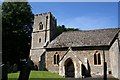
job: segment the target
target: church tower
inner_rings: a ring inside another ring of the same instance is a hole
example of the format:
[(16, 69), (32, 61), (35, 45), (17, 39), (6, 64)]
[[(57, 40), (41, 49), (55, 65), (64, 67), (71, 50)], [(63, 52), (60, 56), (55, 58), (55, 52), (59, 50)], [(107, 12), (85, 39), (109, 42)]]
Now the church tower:
[(40, 65), (39, 62), (41, 61), (43, 53), (45, 53), (45, 48), (49, 43), (50, 41), (54, 39), (57, 31), (56, 30), (57, 23), (55, 17), (50, 13), (52, 12), (48, 12), (46, 13), (38, 14), (34, 16), (34, 22), (32, 35), (32, 39), (30, 53), (31, 60), (35, 63), (34, 64), (38, 66), (38, 69)]

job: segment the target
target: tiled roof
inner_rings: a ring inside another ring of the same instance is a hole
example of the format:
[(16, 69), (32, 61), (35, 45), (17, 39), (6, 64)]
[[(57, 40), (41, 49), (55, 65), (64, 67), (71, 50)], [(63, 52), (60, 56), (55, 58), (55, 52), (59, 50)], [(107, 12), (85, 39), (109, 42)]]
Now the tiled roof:
[(111, 42), (114, 38), (115, 36), (118, 32), (119, 30), (120, 32), (120, 28), (108, 28), (110, 29), (106, 29), (92, 30), (76, 31), (64, 32), (57, 37), (52, 41), (50, 41), (52, 42), (48, 44), (47, 48), (54, 48), (69, 47), (73, 47), (88, 46), (109, 46)]

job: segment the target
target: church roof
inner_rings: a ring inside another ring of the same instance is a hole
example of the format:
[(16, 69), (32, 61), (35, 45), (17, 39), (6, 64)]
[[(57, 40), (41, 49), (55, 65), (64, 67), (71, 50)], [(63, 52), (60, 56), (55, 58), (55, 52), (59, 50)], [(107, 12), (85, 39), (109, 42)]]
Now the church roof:
[(120, 28), (110, 28), (108, 29), (91, 30), (87, 30), (79, 31), (74, 31), (64, 32), (61, 34), (48, 44), (47, 48), (55, 48), (70, 47), (75, 47), (90, 46), (109, 46), (112, 41), (118, 32), (119, 30), (120, 32)]

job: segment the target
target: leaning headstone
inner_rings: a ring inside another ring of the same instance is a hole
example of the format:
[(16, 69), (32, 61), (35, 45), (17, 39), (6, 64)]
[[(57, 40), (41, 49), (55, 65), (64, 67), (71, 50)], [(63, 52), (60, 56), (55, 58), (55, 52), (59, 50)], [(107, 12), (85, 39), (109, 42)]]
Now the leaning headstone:
[(2, 79), (2, 52), (0, 50), (0, 80)]
[(2, 79), (0, 80), (7, 80), (8, 79), (7, 75), (8, 73), (7, 69), (7, 65), (5, 64), (3, 64), (2, 67)]
[(0, 80), (2, 79), (2, 63), (0, 63)]
[(13, 72), (17, 72), (17, 64), (14, 64), (13, 67)]
[(23, 61), (21, 67), (19, 78), (18, 80), (28, 80), (29, 79), (30, 69), (29, 65), (28, 65), (27, 61)]

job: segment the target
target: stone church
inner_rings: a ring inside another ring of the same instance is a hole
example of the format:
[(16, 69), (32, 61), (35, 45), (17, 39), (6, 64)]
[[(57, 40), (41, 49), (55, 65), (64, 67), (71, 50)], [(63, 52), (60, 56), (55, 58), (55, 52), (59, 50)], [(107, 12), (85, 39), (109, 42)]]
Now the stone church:
[[(64, 32), (60, 34), (58, 34), (58, 30), (56, 28), (57, 24), (57, 20), (56, 19), (51, 13), (52, 12), (48, 12), (46, 13), (38, 14), (34, 16), (34, 22), (32, 36), (31, 48), (30, 52), (30, 56), (31, 60), (35, 63), (33, 64), (39, 67), (37, 68), (40, 70), (46, 70), (51, 72), (56, 73), (62, 76), (67, 77), (72, 77), (79, 78), (83, 76), (87, 77), (88, 76), (102, 75), (104, 74), (104, 70), (106, 69), (107, 73), (107, 75), (111, 75), (115, 77), (115, 78), (119, 78), (120, 72), (119, 67), (120, 69), (119, 60), (118, 60), (120, 57), (120, 50), (119, 52), (120, 46), (120, 42), (119, 44), (120, 38), (120, 29), (118, 28), (110, 28), (106, 29), (90, 30), (72, 31)], [(105, 69), (104, 68), (104, 63), (106, 63), (107, 64)]]

